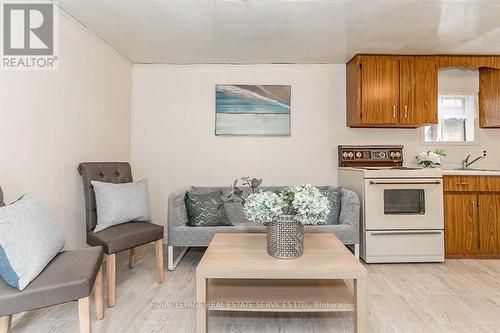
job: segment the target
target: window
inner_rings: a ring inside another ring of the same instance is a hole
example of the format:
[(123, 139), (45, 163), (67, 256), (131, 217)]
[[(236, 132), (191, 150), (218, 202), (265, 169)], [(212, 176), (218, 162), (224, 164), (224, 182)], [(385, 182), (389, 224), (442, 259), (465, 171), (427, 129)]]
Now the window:
[(424, 136), (425, 142), (474, 142), (475, 122), (477, 106), (477, 94), (460, 94), (456, 95), (440, 95), (438, 102), (438, 124), (424, 127)]
[(479, 71), (476, 69), (472, 70), (468, 69), (450, 68), (438, 71), (438, 124), (424, 127), (422, 130), (422, 144), (432, 143), (469, 144), (475, 142), (475, 138), (478, 113)]

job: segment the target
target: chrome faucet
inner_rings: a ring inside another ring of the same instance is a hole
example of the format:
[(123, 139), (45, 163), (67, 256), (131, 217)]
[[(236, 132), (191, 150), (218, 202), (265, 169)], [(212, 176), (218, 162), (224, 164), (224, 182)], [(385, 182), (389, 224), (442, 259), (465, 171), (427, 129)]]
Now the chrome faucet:
[(487, 155), (487, 154), (486, 150), (483, 150), (483, 152), (482, 156), (480, 156), (469, 162), (471, 155), (467, 155), (467, 156), (462, 162), (462, 168), (465, 169), (470, 168), (468, 167), (479, 160), (484, 159)]

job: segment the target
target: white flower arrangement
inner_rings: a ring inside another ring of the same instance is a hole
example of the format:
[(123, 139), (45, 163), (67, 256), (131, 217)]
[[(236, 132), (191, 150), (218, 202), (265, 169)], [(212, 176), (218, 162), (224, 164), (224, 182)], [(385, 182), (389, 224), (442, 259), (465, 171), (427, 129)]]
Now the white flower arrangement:
[(244, 207), (244, 212), (246, 216), (249, 220), (253, 222), (266, 223), (271, 221), (277, 217), (281, 214), (285, 204), (281, 197), (275, 193), (271, 192), (260, 191), (260, 192), (250, 194), (245, 200)]
[(250, 194), (244, 201), (244, 211), (247, 218), (251, 221), (262, 223), (266, 223), (270, 222), (281, 214), (288, 214), (295, 215), (294, 219), (298, 222), (307, 225), (312, 225), (323, 224), (330, 209), (328, 200), (317, 188), (310, 185), (300, 185), (296, 186), (285, 187), (283, 191), (278, 194), (271, 192), (266, 192), (262, 191)]
[(443, 149), (436, 149), (435, 151), (431, 151), (423, 152), (416, 156), (417, 161), (418, 159), (418, 164), (423, 166), (426, 168), (434, 168), (438, 166), (441, 166), (442, 162), (442, 161), (446, 155)]
[(325, 223), (326, 217), (330, 210), (329, 202), (326, 196), (322, 195), (318, 188), (308, 185), (301, 185), (287, 188), (281, 193), (285, 196), (288, 190), (294, 193), (293, 200), (290, 205), (295, 213), (295, 219), (305, 225), (316, 225)]

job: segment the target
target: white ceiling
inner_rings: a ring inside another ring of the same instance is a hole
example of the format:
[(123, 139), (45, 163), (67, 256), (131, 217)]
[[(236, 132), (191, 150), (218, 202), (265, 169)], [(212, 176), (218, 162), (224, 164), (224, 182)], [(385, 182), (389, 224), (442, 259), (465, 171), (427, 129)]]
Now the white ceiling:
[(60, 7), (134, 63), (169, 63), (173, 64), (208, 63), (343, 63), (357, 53), (385, 53), (424, 54), (435, 53), (500, 54), (500, 0), (330, 0), (106, 0), (54, 0)]

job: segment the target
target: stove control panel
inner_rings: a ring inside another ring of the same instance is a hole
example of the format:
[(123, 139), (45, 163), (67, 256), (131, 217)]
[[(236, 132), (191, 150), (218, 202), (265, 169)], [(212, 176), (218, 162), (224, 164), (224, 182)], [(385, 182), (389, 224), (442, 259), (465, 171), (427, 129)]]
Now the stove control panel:
[(344, 146), (342, 145), (338, 147), (339, 159), (339, 166), (344, 167), (373, 167), (396, 166), (403, 166), (403, 146)]

